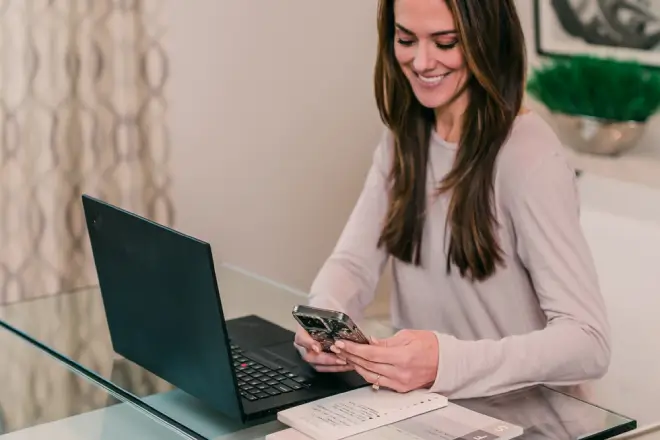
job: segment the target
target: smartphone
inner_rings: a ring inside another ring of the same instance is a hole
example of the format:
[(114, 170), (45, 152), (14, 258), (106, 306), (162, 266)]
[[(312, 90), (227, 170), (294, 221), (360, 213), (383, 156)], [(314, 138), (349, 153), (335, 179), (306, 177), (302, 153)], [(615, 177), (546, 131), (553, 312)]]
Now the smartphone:
[(310, 335), (314, 340), (320, 343), (323, 351), (330, 352), (330, 348), (336, 340), (341, 339), (363, 344), (368, 344), (369, 340), (348, 315), (342, 312), (318, 308), (302, 305), (298, 305), (293, 308), (292, 314), (297, 321)]

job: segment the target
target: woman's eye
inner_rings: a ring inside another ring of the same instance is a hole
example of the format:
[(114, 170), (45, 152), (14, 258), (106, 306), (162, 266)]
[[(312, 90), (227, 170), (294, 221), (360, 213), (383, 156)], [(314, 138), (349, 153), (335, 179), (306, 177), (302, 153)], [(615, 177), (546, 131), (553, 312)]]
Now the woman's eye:
[(405, 40), (400, 38), (396, 41), (401, 45), (407, 47), (411, 46), (414, 42), (411, 40)]
[(454, 42), (446, 43), (441, 43), (437, 42), (436, 45), (439, 49), (444, 50), (449, 50), (454, 48), (458, 43), (458, 41), (452, 41)]

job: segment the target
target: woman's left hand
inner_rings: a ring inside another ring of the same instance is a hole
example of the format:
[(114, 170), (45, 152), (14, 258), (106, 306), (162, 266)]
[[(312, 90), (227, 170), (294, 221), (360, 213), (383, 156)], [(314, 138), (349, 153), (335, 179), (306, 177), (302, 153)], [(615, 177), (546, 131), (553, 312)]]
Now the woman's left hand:
[(354, 366), (356, 372), (360, 374), (367, 382), (403, 393), (422, 388), (428, 388), (435, 381), (437, 373), (439, 348), (436, 336), (433, 332), (421, 330), (402, 330), (390, 338), (379, 340), (373, 340), (372, 344), (360, 344), (344, 340), (336, 342), (332, 349), (338, 356)]

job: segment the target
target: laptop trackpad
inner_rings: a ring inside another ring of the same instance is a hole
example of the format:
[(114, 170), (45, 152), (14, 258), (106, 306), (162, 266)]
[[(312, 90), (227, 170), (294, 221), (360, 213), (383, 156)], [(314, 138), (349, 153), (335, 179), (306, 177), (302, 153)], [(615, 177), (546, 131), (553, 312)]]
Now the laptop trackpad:
[(291, 341), (271, 346), (262, 348), (251, 352), (247, 355), (252, 356), (255, 361), (264, 363), (266, 365), (273, 364), (281, 366), (293, 372), (307, 376), (315, 374), (313, 368), (306, 362), (302, 360), (298, 352)]
[(303, 360), (296, 349), (291, 342), (288, 342), (261, 349), (255, 352), (245, 354), (252, 357), (255, 361), (260, 362), (267, 366), (274, 367), (281, 366), (298, 375), (311, 379), (315, 385), (320, 385), (326, 388), (335, 390), (356, 388), (367, 384), (363, 378), (353, 371), (333, 374), (322, 373), (320, 374), (315, 371), (313, 367)]

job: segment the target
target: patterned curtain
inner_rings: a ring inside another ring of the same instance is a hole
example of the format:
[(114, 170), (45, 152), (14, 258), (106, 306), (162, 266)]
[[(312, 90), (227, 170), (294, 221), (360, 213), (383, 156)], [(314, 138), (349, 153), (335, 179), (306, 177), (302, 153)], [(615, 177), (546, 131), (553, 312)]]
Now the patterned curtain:
[(80, 199), (81, 193), (88, 193), (165, 224), (173, 225), (174, 211), (170, 195), (170, 178), (168, 168), (169, 140), (166, 121), (166, 85), (168, 77), (168, 60), (163, 45), (166, 0), (0, 0), (0, 304), (68, 290), (96, 283)]

